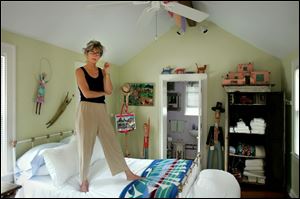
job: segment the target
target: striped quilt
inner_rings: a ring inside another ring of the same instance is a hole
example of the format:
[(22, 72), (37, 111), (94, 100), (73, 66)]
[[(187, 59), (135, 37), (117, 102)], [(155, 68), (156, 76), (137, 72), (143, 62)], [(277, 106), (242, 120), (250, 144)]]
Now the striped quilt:
[(135, 180), (126, 186), (120, 194), (120, 198), (175, 198), (178, 193), (178, 186), (191, 166), (192, 164), (192, 160), (174, 159), (159, 159), (154, 161), (146, 168), (142, 174), (143, 179)]

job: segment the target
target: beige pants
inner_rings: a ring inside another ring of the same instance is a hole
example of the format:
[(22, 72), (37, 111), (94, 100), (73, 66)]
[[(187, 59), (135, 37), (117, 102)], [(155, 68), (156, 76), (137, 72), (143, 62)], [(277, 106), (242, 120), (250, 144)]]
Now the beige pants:
[(122, 150), (118, 141), (109, 117), (106, 110), (106, 105), (101, 103), (97, 103), (87, 102), (82, 101), (79, 105), (77, 112), (76, 121), (76, 132), (78, 136), (79, 156), (79, 167), (80, 177), (81, 181), (88, 180), (88, 176), (90, 163), (94, 145), (96, 137), (97, 136), (103, 148), (104, 154), (107, 162), (111, 171), (112, 175), (116, 175), (116, 174), (126, 170), (128, 168), (124, 158)]

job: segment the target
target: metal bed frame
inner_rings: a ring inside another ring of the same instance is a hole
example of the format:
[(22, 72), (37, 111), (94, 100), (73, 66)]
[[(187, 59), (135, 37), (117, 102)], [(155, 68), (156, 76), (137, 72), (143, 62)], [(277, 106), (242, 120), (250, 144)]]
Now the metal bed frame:
[[(16, 155), (16, 149), (17, 145), (25, 143), (30, 143), (31, 141), (31, 148), (35, 147), (34, 146), (34, 142), (38, 140), (44, 139), (48, 139), (47, 140), (51, 137), (58, 136), (63, 136), (65, 134), (74, 134), (74, 130), (66, 130), (68, 131), (63, 131), (49, 134), (41, 136), (32, 137), (27, 139), (19, 140), (13, 140), (10, 142), (10, 146), (13, 147), (13, 166), (14, 174), (16, 173), (16, 160), (17, 162)], [(13, 178), (15, 182), (16, 180), (16, 176), (14, 175)]]
[(179, 190), (178, 197), (181, 198), (186, 198), (188, 193), (190, 190), (197, 177), (198, 177), (201, 169), (200, 164), (201, 156), (200, 152), (198, 152), (196, 157), (193, 162), (190, 168), (183, 179), (181, 183), (179, 184), (178, 189)]
[(59, 136), (64, 136), (62, 135), (70, 133), (73, 134), (74, 132), (74, 130), (69, 130), (67, 131), (63, 131), (49, 134), (42, 136), (32, 137), (28, 139), (18, 140), (20, 141), (15, 140), (11, 141), (11, 146), (14, 148), (16, 148), (16, 145), (20, 144), (25, 143), (31, 142), (33, 148), (34, 144), (34, 143), (36, 140), (45, 139), (49, 139), (50, 137)]

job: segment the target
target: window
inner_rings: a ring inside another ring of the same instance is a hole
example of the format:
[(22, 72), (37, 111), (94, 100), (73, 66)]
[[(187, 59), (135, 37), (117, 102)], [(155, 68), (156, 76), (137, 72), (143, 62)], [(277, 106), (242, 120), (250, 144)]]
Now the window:
[(199, 83), (197, 82), (188, 82), (186, 86), (186, 92), (185, 115), (196, 116), (200, 115), (199, 114)]
[(11, 140), (15, 139), (15, 129), (16, 131), (15, 123), (16, 119), (15, 118), (15, 99), (16, 101), (15, 93), (16, 89), (15, 74), (15, 47), (11, 45), (5, 43), (1, 43), (1, 180), (12, 180), (13, 166), (13, 148), (8, 144)]
[(299, 60), (295, 66), (294, 71), (294, 100), (293, 98), (294, 104), (294, 153), (298, 155), (299, 158)]
[(7, 141), (7, 136), (5, 132), (7, 132), (7, 116), (6, 118), (7, 108), (6, 97), (2, 97), (5, 96), (6, 96), (6, 66), (5, 61), (6, 63), (6, 57), (1, 55), (1, 164), (1, 175), (5, 173), (7, 173), (7, 165), (2, 163), (4, 163), (7, 162), (5, 154), (7, 154), (7, 149), (6, 145)]

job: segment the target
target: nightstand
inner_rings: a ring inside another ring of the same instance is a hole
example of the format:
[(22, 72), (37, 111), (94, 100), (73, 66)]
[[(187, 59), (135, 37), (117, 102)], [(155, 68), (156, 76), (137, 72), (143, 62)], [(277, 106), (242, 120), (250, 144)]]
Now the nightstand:
[(1, 182), (1, 198), (14, 198), (14, 197), (16, 194), (17, 190), (21, 188), (23, 186), (15, 184), (6, 182)]

